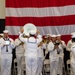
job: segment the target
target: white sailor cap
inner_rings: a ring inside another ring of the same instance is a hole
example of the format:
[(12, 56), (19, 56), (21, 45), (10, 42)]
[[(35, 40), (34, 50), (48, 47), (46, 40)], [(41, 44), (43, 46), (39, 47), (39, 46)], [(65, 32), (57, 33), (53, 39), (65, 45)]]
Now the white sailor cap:
[(71, 36), (71, 38), (75, 38), (75, 34)]
[(55, 36), (57, 36), (58, 37), (62, 35), (59, 34)]
[(46, 34), (47, 37), (51, 36), (51, 34)]
[(1, 32), (0, 36), (4, 36), (3, 32), (2, 34)]
[(50, 34), (47, 34), (47, 36), (50, 36)]
[(9, 33), (9, 31), (8, 30), (4, 30), (3, 33)]
[(21, 33), (19, 30), (18, 34), (20, 35)]
[(56, 37), (56, 35), (51, 35), (51, 37)]
[(42, 38), (42, 35), (39, 35), (36, 37), (41, 38)]
[(71, 35), (74, 35), (75, 33), (75, 32), (72, 32)]
[(35, 32), (36, 31), (30, 30), (29, 34), (35, 35), (37, 33)]

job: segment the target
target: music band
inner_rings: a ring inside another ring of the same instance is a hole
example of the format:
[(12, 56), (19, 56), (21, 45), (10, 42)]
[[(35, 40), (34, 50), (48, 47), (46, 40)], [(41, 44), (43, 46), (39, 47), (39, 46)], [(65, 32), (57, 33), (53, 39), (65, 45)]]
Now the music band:
[(0, 39), (0, 60), (1, 58), (0, 63), (0, 75), (11, 75), (12, 58), (13, 57), (12, 55), (12, 51), (15, 47), (16, 56), (17, 64), (17, 75), (22, 75), (22, 63), (23, 61), (26, 67), (26, 74), (24, 75), (43, 75), (42, 71), (43, 69), (43, 65), (46, 57), (49, 52), (49, 56), (50, 70), (50, 75), (63, 75), (63, 71), (64, 57), (64, 49), (67, 48), (67, 50), (71, 51), (71, 58), (72, 74), (74, 75), (75, 73), (75, 69), (74, 65), (75, 61), (74, 59), (75, 53), (75, 33), (73, 33), (71, 39), (69, 43), (68, 41), (67, 47), (65, 43), (65, 42), (61, 40), (61, 35), (57, 34), (58, 35), (52, 34), (54, 35), (48, 34), (46, 36), (42, 37), (44, 36), (40, 35), (39, 29), (38, 31), (36, 27), (34, 24), (28, 23), (20, 30), (19, 35), (17, 39), (15, 39), (15, 41), (9, 37), (9, 33), (8, 30), (4, 30), (3, 33), (3, 35), (0, 35), (1, 36)]

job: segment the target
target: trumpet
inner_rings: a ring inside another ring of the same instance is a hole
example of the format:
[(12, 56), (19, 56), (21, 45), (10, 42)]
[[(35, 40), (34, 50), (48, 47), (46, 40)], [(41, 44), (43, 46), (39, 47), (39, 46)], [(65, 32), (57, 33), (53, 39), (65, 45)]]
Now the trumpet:
[(46, 43), (46, 40), (43, 39), (38, 46), (38, 47), (41, 46), (42, 46), (42, 44)]

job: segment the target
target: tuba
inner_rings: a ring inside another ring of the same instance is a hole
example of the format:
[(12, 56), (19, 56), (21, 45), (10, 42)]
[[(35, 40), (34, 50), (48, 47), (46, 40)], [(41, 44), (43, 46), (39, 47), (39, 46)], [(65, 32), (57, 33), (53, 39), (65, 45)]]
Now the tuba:
[(31, 23), (26, 23), (28, 24), (25, 24), (23, 28), (24, 30), (24, 32), (23, 33), (27, 36), (29, 36), (29, 33), (32, 29), (36, 34), (37, 30), (37, 29), (35, 25)]

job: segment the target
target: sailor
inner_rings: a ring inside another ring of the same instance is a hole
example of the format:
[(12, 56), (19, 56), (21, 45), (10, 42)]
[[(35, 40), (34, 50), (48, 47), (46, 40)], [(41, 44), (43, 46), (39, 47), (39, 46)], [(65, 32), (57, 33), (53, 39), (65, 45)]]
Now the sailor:
[(1, 33), (0, 36), (0, 75), (1, 75), (1, 45), (3, 37), (3, 33)]
[(42, 46), (44, 42), (43, 41), (39, 43), (41, 44), (38, 45), (38, 74), (36, 75), (42, 75), (43, 66), (44, 56), (43, 50)]
[(37, 61), (38, 63), (38, 53), (37, 49), (38, 51), (38, 46), (39, 44), (42, 40), (42, 38), (35, 38), (36, 32), (32, 30), (30, 30), (29, 34), (29, 38), (23, 38), (22, 35), (24, 34), (20, 34), (19, 39), (23, 42), (24, 42), (26, 47), (25, 50), (25, 55), (26, 63), (25, 61), (26, 65), (26, 75), (37, 75), (37, 70), (38, 66)]
[(70, 56), (71, 62), (71, 74), (74, 75), (75, 75), (75, 34), (73, 34), (72, 37), (72, 42), (70, 50), (71, 52), (71, 58)]
[(59, 42), (55, 41), (58, 39), (56, 39), (56, 35), (52, 35), (52, 37), (51, 35), (52, 39), (50, 43), (49, 41), (48, 48), (50, 60), (50, 75), (58, 75), (58, 67), (59, 57), (62, 50), (63, 49), (59, 46)]
[(72, 34), (71, 32), (71, 39), (68, 41), (67, 46), (67, 51), (71, 52), (69, 51), (71, 51), (71, 47), (73, 42), (73, 38), (75, 38), (73, 36), (75, 33), (74, 31)]
[(58, 68), (58, 74), (61, 75), (62, 75), (64, 62), (64, 48), (66, 48), (66, 45), (64, 41), (62, 40), (61, 39), (61, 35), (60, 34), (56, 35), (58, 37), (56, 38), (59, 44), (59, 45), (62, 49), (60, 53), (58, 59), (59, 57)]
[[(21, 64), (22, 66), (22, 62), (26, 60), (23, 60), (25, 51), (25, 46), (24, 42), (23, 42), (18, 38), (16, 39), (15, 40), (16, 53), (17, 65), (17, 70), (18, 68), (17, 72), (18, 70), (18, 75), (21, 75), (22, 71)], [(21, 32), (22, 34), (22, 30), (21, 28)]]
[(2, 40), (1, 51), (1, 75), (11, 75), (11, 71), (12, 61), (12, 51), (15, 47), (14, 42), (9, 36), (9, 34), (8, 30), (4, 30), (4, 32), (3, 30), (4, 36)]

